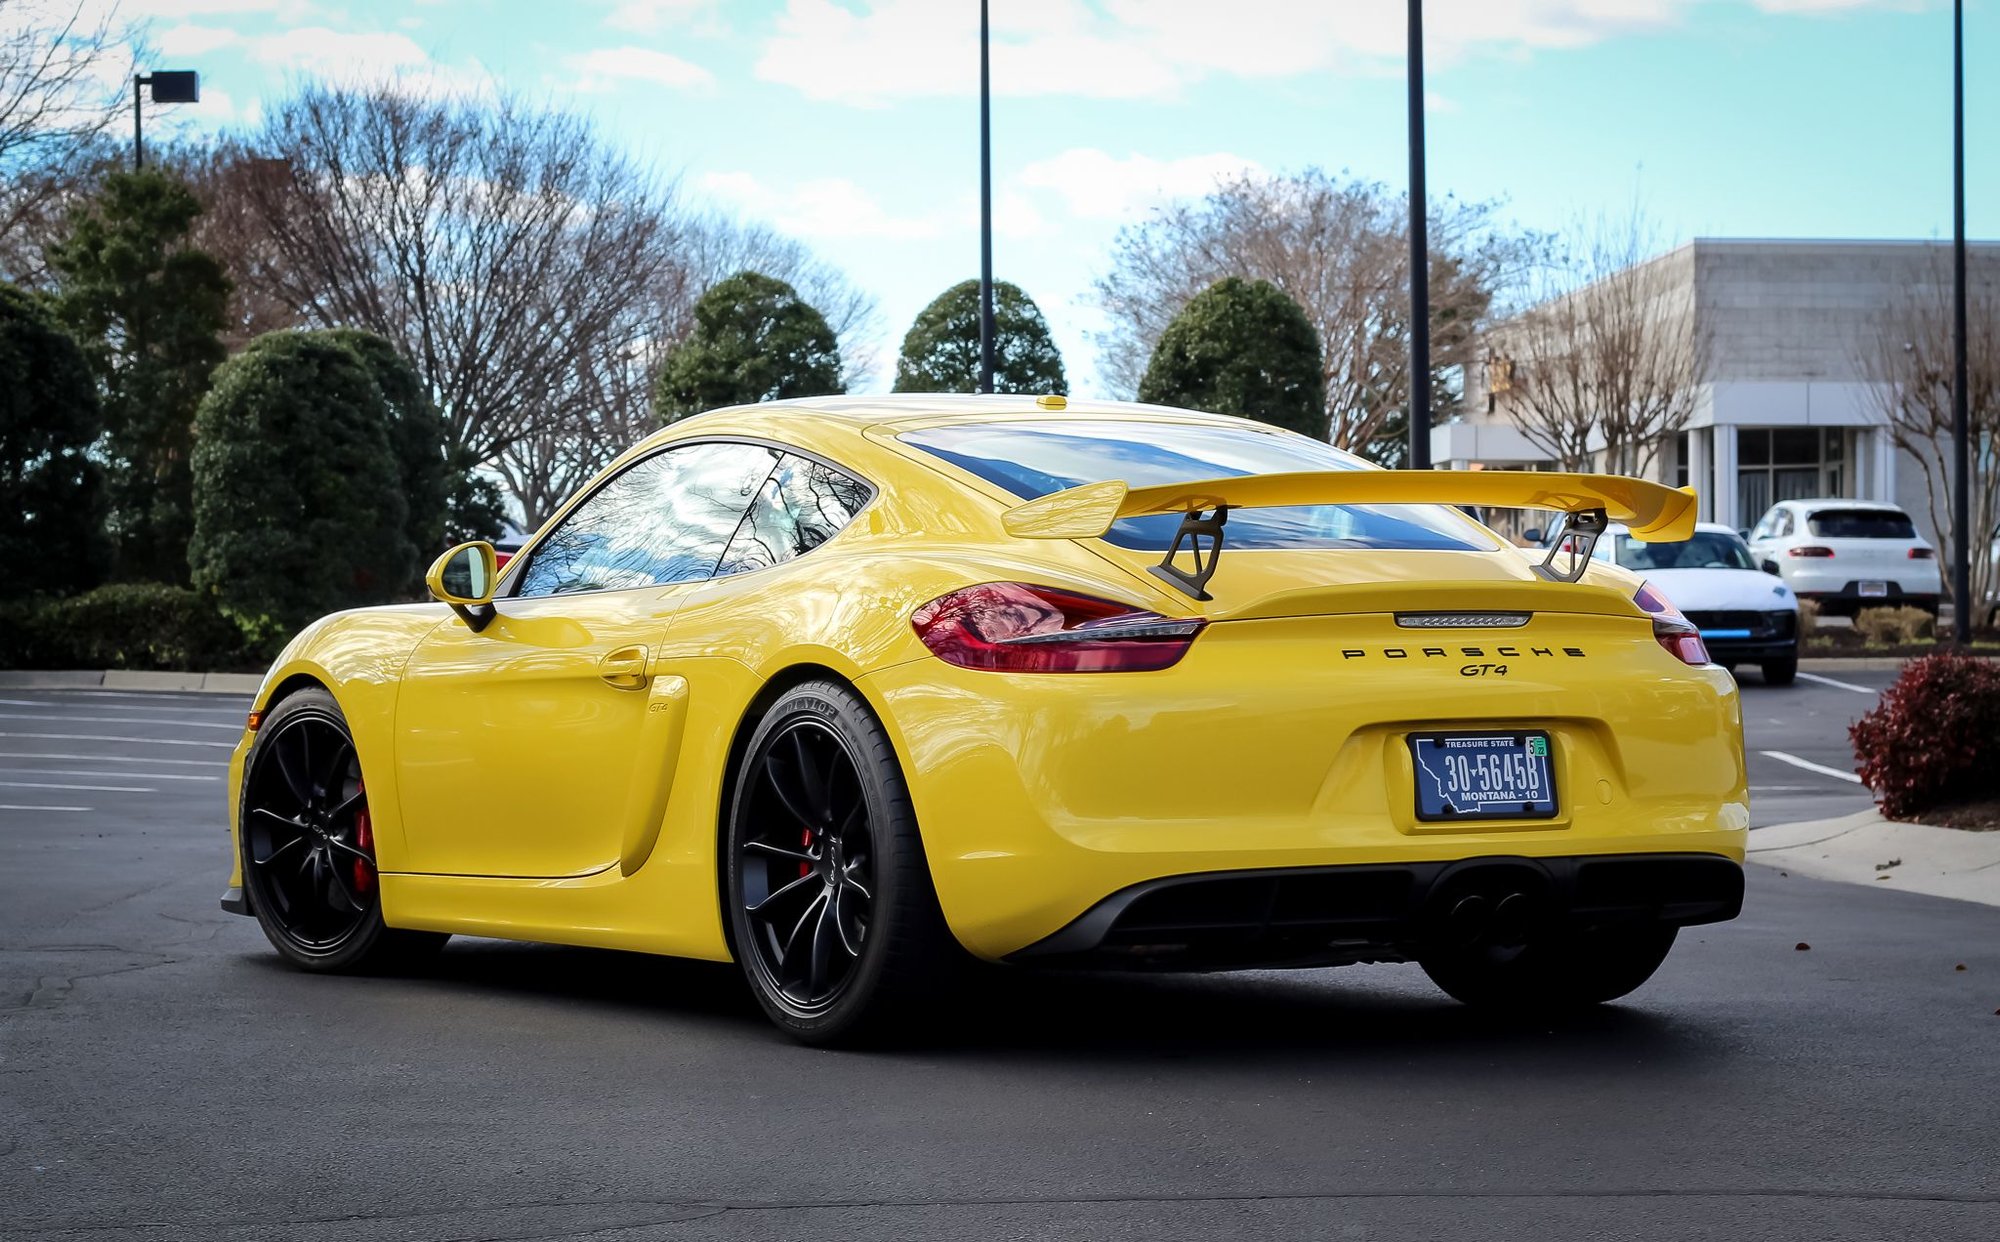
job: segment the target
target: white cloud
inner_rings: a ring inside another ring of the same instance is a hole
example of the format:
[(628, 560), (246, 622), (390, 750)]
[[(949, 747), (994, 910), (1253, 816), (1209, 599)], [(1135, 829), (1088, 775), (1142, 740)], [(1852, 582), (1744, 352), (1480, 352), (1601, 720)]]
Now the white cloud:
[[(1383, 0), (1012, 0), (994, 8), (991, 51), (993, 88), (996, 95), (1054, 95), (1111, 98), (1158, 98), (1210, 77), (1281, 78), (1332, 70), (1399, 71), (1405, 54), (1405, 6)], [(971, 94), (978, 83), (977, 21), (970, 7), (929, 0), (788, 0), (756, 65), (758, 77), (792, 86), (810, 97), (870, 106), (904, 98)], [(1584, 46), (1617, 36), (1670, 28), (1699, 7), (1748, 4), (1771, 14), (1815, 14), (1869, 7), (1906, 7), (1916, 0), (1427, 0), (1426, 62), (1445, 66), (1477, 50), (1507, 54)]]
[(321, 26), (295, 28), (249, 40), (250, 57), (261, 62), (343, 78), (377, 75), (381, 72), (428, 65), (431, 60), (430, 54), (407, 35), (393, 32), (344, 32)]
[(823, 178), (806, 181), (781, 191), (768, 186), (749, 172), (719, 172), (702, 175), (699, 185), (704, 190), (772, 223), (779, 230), (801, 237), (883, 238), (911, 240), (935, 237), (944, 232), (950, 220), (948, 214), (895, 215), (862, 185), (848, 178)]
[(1261, 171), (1261, 165), (1245, 157), (1221, 152), (1164, 160), (1136, 154), (1120, 158), (1098, 149), (1076, 148), (1026, 166), (1017, 179), (1023, 184), (1052, 191), (1063, 199), (1072, 215), (1088, 219), (1121, 220), (1166, 200), (1205, 194), (1219, 183), (1245, 173)]
[(577, 89), (586, 92), (603, 90), (620, 80), (640, 81), (682, 90), (705, 90), (714, 87), (714, 76), (705, 68), (671, 54), (633, 46), (595, 50), (567, 58), (565, 64), (579, 75)]
[(240, 37), (234, 30), (190, 24), (181, 24), (162, 31), (155, 37), (161, 54), (171, 57), (198, 56), (237, 43)]
[(656, 33), (668, 26), (705, 13), (712, 8), (713, 0), (621, 0), (604, 19), (605, 25), (614, 29), (646, 34)]

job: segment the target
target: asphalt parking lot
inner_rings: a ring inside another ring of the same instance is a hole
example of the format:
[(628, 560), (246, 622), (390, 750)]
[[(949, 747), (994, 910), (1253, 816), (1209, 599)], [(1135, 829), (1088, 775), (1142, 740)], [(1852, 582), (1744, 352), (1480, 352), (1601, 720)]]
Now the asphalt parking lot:
[[(924, 1047), (868, 1053), (807, 1051), (770, 1029), (728, 969), (603, 952), (458, 941), (421, 977), (310, 978), (281, 967), (252, 923), (216, 909), (227, 870), (223, 767), (245, 704), (233, 697), (0, 690), (0, 1238), (230, 1240), (828, 1238), (1784, 1238), (1993, 1238), (2000, 1225), (2000, 909), (1795, 877), (1753, 866), (1744, 918), (1688, 933), (1658, 977), (1629, 1001), (1562, 1023), (1503, 1024), (1452, 1005), (1409, 966), (1206, 978), (992, 976), (958, 1016), (958, 1035)], [(1757, 823), (1841, 814), (1867, 804), (1849, 772), (1843, 731), (1891, 675), (1860, 673), (1766, 689), (1749, 673), (1744, 696)]]

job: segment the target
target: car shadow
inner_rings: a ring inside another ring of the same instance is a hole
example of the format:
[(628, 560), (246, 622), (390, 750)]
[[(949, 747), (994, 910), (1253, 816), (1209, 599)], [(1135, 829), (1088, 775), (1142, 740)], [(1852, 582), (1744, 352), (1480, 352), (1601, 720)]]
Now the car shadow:
[[(1571, 1064), (1644, 1062), (1657, 1068), (1717, 1055), (1728, 1037), (1670, 1011), (1647, 1006), (1643, 989), (1632, 1001), (1567, 1013), (1513, 1017), (1471, 1009), (1434, 992), (1414, 966), (1197, 975), (1033, 971), (974, 964), (951, 992), (937, 995), (925, 1021), (853, 1055), (878, 1056), (1049, 1058), (1066, 1062), (1216, 1059), (1238, 1062), (1259, 1056), (1317, 1059), (1338, 1051), (1349, 1070), (1372, 1059), (1401, 1062), (1413, 1056), (1549, 1056)], [(375, 980), (409, 987), (560, 1001), (566, 1010), (636, 1011), (749, 1040), (782, 1045), (790, 1041), (767, 1022), (735, 966), (624, 952), (461, 938), (421, 967)], [(290, 971), (272, 956), (254, 958), (274, 970)]]

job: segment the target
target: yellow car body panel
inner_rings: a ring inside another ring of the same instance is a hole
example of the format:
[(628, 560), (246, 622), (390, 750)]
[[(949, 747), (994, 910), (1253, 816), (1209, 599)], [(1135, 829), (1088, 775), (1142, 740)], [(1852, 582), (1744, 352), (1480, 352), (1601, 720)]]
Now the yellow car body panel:
[[(478, 633), (442, 603), (336, 613), (301, 632), (269, 672), (253, 706), (261, 712), (296, 685), (326, 686), (346, 714), (369, 792), (384, 922), (399, 927), (728, 959), (717, 861), (730, 764), (763, 694), (783, 679), (827, 673), (853, 684), (884, 724), (906, 776), (940, 903), (953, 934), (976, 955), (1001, 959), (1050, 935), (1109, 894), (1149, 879), (1206, 872), (1510, 856), (1699, 852), (1741, 861), (1749, 821), (1737, 694), (1726, 671), (1683, 665), (1652, 639), (1652, 620), (1633, 603), (1638, 577), (1597, 562), (1577, 584), (1543, 581), (1519, 550), (1462, 516), (1470, 551), (1229, 551), (1203, 602), (1143, 571), (1159, 558), (1102, 541), (1012, 537), (1004, 521), (1023, 499), (897, 440), (900, 431), (1001, 419), (1241, 424), (1206, 414), (1084, 402), (1040, 412), (1029, 398), (846, 398), (724, 410), (679, 423), (633, 448), (599, 478), (667, 445), (706, 438), (747, 439), (820, 456), (874, 486), (874, 498), (830, 541), (774, 567), (696, 583), (527, 599), (505, 595), (542, 540), (596, 485), (559, 510), (504, 571), (494, 622)], [(1209, 623), (1178, 665), (1155, 672), (1015, 675), (958, 668), (930, 654), (910, 622), (923, 603), (972, 584), (1027, 581)], [(1416, 823), (1406, 733), (1501, 722), (1549, 731), (1562, 814), (1552, 821)], [(1524, 629), (1421, 634), (1397, 627), (1398, 610), (1533, 611)], [(622, 685), (602, 673), (640, 649), (644, 674)], [(235, 791), (254, 735), (245, 733), (230, 770)]]

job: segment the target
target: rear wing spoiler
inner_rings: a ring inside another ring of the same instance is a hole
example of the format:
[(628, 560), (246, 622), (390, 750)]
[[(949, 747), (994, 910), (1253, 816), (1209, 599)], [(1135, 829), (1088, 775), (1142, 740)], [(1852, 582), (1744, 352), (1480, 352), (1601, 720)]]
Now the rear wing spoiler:
[[(1183, 514), (1182, 524), (1163, 562), (1152, 571), (1198, 599), (1209, 599), (1205, 587), (1218, 561), (1230, 509), (1314, 505), (1436, 504), (1551, 509), (1566, 514), (1565, 536), (1552, 540), (1549, 555), (1536, 569), (1546, 578), (1573, 582), (1582, 576), (1596, 539), (1612, 520), (1627, 524), (1634, 537), (1647, 542), (1681, 542), (1693, 536), (1696, 518), (1696, 492), (1617, 475), (1498, 471), (1367, 470), (1248, 475), (1132, 488), (1119, 479), (1077, 486), (1013, 507), (1002, 516), (1007, 533), (1021, 538), (1078, 539), (1102, 537), (1119, 519), (1169, 513)], [(1572, 542), (1573, 561), (1569, 572), (1553, 569), (1556, 553)], [(1174, 563), (1185, 541), (1195, 564), (1190, 572)]]

